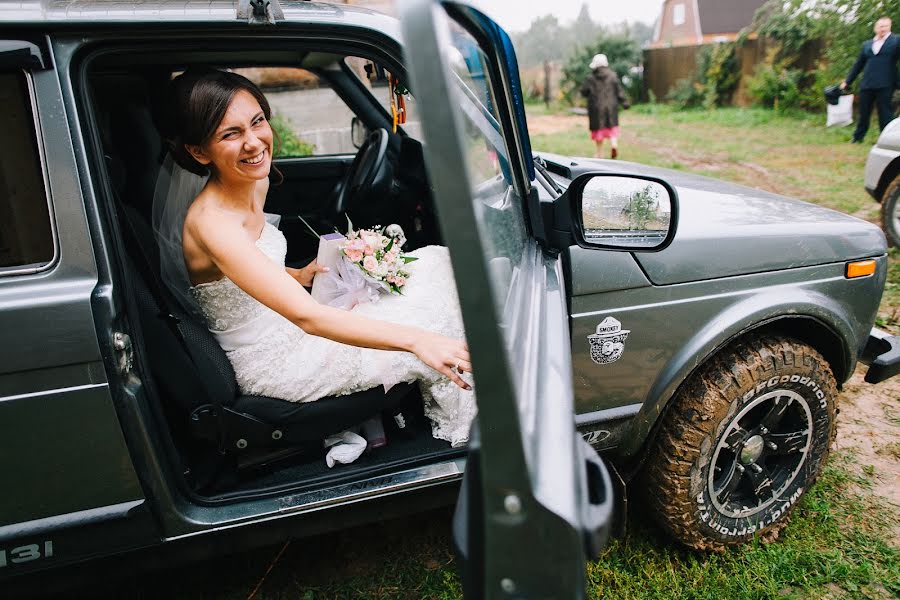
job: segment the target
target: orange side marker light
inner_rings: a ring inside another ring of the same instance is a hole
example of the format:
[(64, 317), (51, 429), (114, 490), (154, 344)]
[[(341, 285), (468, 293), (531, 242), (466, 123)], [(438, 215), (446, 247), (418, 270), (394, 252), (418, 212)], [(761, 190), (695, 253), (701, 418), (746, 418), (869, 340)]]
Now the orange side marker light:
[(845, 278), (856, 278), (868, 276), (874, 274), (876, 267), (876, 262), (873, 260), (866, 260), (862, 261), (858, 261), (847, 263)]

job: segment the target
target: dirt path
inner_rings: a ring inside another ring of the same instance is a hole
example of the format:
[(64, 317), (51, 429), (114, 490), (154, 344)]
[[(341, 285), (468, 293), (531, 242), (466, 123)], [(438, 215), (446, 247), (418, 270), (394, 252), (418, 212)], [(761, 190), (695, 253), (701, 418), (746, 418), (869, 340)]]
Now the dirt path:
[(865, 367), (858, 369), (849, 382), (845, 386), (839, 400), (838, 432), (836, 443), (836, 449), (852, 453), (860, 467), (872, 482), (871, 492), (888, 499), (894, 505), (900, 522), (900, 378), (894, 378), (876, 385), (863, 382)]
[(530, 135), (551, 134), (578, 128), (585, 128), (587, 123), (586, 116), (571, 114), (573, 115), (530, 115), (528, 118), (528, 129)]

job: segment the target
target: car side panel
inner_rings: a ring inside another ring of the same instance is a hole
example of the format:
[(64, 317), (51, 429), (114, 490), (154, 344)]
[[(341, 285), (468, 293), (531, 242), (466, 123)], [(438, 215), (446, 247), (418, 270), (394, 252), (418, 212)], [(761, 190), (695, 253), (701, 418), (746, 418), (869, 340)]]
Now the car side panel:
[[(41, 273), (0, 278), (0, 458), (0, 553), (0, 559), (0, 578), (53, 561), (63, 561), (83, 554), (84, 550), (75, 544), (46, 553), (43, 544), (54, 537), (36, 541), (19, 536), (38, 536), (81, 523), (84, 511), (99, 511), (95, 522), (117, 518), (143, 502), (144, 496), (136, 474), (112, 403), (91, 307), (98, 280), (57, 74), (52, 70), (32, 74), (35, 110), (39, 118), (38, 139), (42, 149), (58, 247), (56, 263)], [(134, 542), (123, 536), (106, 542), (109, 547), (121, 547)]]
[(894, 119), (881, 133), (878, 140), (869, 153), (865, 168), (864, 183), (865, 189), (881, 202), (881, 196), (894, 177), (900, 170), (900, 119)]
[(900, 149), (893, 149), (876, 146), (869, 152), (865, 168), (864, 185), (866, 190), (879, 201), (896, 174), (900, 173)]
[[(577, 420), (582, 431), (605, 431), (601, 439), (592, 439), (601, 447), (617, 446), (626, 455), (638, 449), (667, 402), (684, 380), (718, 348), (743, 332), (770, 320), (787, 316), (813, 318), (833, 331), (843, 342), (846, 360), (845, 371), (851, 373), (875, 317), (885, 278), (886, 256), (877, 257), (878, 268), (874, 276), (853, 280), (844, 279), (844, 263), (667, 286), (653, 286), (573, 297), (571, 309), (572, 345)], [(598, 324), (609, 316), (614, 316), (629, 333), (621, 359), (607, 364), (597, 364), (591, 359), (589, 335), (594, 334)], [(599, 425), (606, 421), (619, 421), (615, 432)]]

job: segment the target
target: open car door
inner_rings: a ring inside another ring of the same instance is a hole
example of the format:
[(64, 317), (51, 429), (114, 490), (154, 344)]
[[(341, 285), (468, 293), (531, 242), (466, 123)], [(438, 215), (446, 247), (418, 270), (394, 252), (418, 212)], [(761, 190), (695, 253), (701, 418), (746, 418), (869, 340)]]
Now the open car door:
[(478, 413), (453, 529), (466, 597), (579, 598), (585, 596), (585, 562), (605, 545), (613, 508), (609, 475), (596, 453), (577, 435), (574, 424), (572, 374), (564, 283), (558, 258), (543, 252), (535, 238), (538, 215), (529, 215), (527, 200), (536, 198), (532, 185), (534, 175), (515, 56), (508, 35), (485, 15), (463, 3), (434, 0), (407, 0), (399, 5), (407, 66), (425, 137), (425, 156), (444, 238), (450, 249), (473, 364)]

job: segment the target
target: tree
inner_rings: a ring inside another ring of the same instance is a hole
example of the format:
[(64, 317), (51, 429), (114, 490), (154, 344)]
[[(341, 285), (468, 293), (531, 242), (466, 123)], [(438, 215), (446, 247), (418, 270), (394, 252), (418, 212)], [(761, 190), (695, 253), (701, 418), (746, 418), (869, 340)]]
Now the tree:
[(819, 0), (813, 3), (806, 0), (771, 0), (757, 14), (753, 27), (756, 32), (779, 41), (782, 45), (782, 55), (778, 59), (790, 61), (791, 56), (796, 55), (805, 44), (813, 40), (820, 40), (824, 45), (823, 62), (817, 76), (818, 87), (825, 83), (836, 83), (844, 78), (858, 55), (862, 42), (872, 37), (874, 22), (881, 16), (890, 16), (895, 24), (900, 23), (900, 4), (895, 0)]
[(565, 99), (569, 102), (574, 104), (581, 85), (590, 74), (590, 62), (594, 55), (600, 53), (606, 54), (609, 61), (609, 66), (616, 72), (620, 79), (629, 74), (631, 68), (640, 62), (640, 49), (633, 39), (622, 33), (609, 33), (603, 32), (597, 37), (595, 42), (580, 48), (576, 52), (566, 63), (563, 69), (563, 75), (562, 86)]
[(560, 24), (557, 18), (552, 15), (545, 15), (534, 20), (527, 31), (523, 33), (513, 34), (512, 38), (520, 65), (525, 68), (539, 64), (546, 60), (562, 60), (570, 45), (568, 32)]
[(581, 7), (580, 11), (573, 24), (571, 30), (571, 38), (575, 45), (581, 45), (590, 43), (600, 33), (600, 29), (599, 25), (595, 24), (591, 18), (588, 6), (585, 2)]

